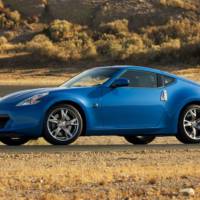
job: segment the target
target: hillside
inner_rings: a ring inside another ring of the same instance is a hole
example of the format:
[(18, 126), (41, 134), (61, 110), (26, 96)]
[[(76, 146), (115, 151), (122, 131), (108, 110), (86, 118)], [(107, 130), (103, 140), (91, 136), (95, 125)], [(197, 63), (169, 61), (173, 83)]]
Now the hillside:
[(151, 65), (155, 63), (161, 65), (198, 65), (200, 62), (200, 0), (194, 0), (131, 0), (71, 0), (2, 0), (0, 4), (0, 65), (5, 67), (10, 66), (19, 66), (30, 67), (43, 65), (44, 66), (54, 65), (65, 66), (73, 64), (75, 66), (83, 65), (92, 63), (101, 64), (106, 64), (125, 63), (143, 65)]
[(21, 13), (24, 18), (39, 17), (43, 21), (47, 20), (48, 22), (54, 19), (64, 19), (69, 21), (73, 23), (84, 25), (88, 25), (92, 27), (98, 26), (100, 23), (113, 21), (119, 19), (128, 19), (130, 25), (133, 29), (137, 29), (149, 25), (161, 25), (167, 23), (170, 19), (174, 19), (187, 18), (191, 20), (200, 20), (200, 1), (196, 0), (128, 0), (74, 0), (28, 0), (3, 0), (4, 5), (12, 10), (17, 10)]

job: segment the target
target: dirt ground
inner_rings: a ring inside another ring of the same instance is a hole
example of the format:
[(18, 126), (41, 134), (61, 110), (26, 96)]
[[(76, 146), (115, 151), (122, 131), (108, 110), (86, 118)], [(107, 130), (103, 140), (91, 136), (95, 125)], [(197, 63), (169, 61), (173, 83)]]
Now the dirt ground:
[[(0, 198), (3, 199), (68, 199), (190, 199), (200, 199), (200, 170), (198, 166), (200, 162), (199, 156), (200, 150), (169, 150), (165, 151), (145, 150), (146, 151), (108, 152), (83, 152), (77, 153), (77, 152), (53, 154), (47, 153), (13, 154), (8, 154), (0, 153)], [(195, 192), (194, 196), (188, 197), (180, 192), (185, 188), (193, 188)]]

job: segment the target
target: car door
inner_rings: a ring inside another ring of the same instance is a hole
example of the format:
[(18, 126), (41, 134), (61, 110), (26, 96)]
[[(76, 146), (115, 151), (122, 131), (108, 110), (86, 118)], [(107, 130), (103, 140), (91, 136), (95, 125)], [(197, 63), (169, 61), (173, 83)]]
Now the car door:
[(153, 129), (160, 128), (160, 123), (165, 113), (165, 101), (167, 97), (165, 95), (165, 91), (163, 88), (159, 88), (157, 82), (157, 74), (151, 72), (138, 70), (127, 70), (119, 77), (129, 79), (130, 83), (128, 87), (124, 87), (112, 88), (110, 87), (104, 88), (104, 94), (101, 99), (101, 114), (103, 118), (104, 128), (110, 130), (140, 130)]

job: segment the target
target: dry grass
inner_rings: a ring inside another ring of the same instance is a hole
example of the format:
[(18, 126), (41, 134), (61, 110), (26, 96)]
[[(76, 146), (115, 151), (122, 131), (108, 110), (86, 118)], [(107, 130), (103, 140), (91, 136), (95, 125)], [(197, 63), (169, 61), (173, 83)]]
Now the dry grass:
[(83, 61), (83, 62), (88, 60), (98, 62), (98, 61), (105, 62), (131, 62), (136, 64), (157, 63), (165, 64), (168, 63), (180, 63), (178, 62), (187, 63), (198, 64), (200, 59), (199, 54), (200, 49), (199, 45), (200, 41), (200, 37), (199, 33), (200, 27), (200, 22), (193, 22), (186, 18), (184, 19), (174, 20), (170, 20), (165, 24), (158, 26), (148, 26), (137, 32), (129, 30), (128, 20), (124, 19), (102, 24), (95, 30), (90, 29), (89, 27), (73, 24), (65, 20), (54, 20), (44, 31), (37, 34), (30, 40), (22, 43), (18, 42), (14, 44), (5, 40), (6, 35), (0, 38), (0, 52), (10, 54), (9, 48), (7, 51), (7, 47), (13, 45), (13, 49), (17, 52), (23, 51), (32, 54), (35, 60), (39, 62), (43, 61), (47, 63), (50, 62), (57, 62), (66, 63)]
[(14, 51), (19, 52), (29, 53), (34, 56), (34, 60), (40, 62), (42, 61), (47, 63), (51, 62), (66, 63), (83, 61), (106, 62), (112, 63), (116, 62), (131, 62), (137, 64), (137, 65), (154, 63), (167, 64), (172, 63), (174, 64), (182, 62), (182, 63), (199, 64), (200, 59), (199, 55), (200, 49), (199, 42), (200, 44), (200, 25), (199, 21), (193, 21), (187, 18), (168, 20), (166, 23), (158, 26), (150, 25), (140, 29), (139, 31), (130, 30), (129, 25), (129, 21), (126, 19), (122, 19), (100, 24), (96, 29), (71, 23), (65, 20), (56, 20), (45, 26), (47, 28), (41, 31), (34, 33), (34, 37), (30, 37), (27, 41), (13, 43), (13, 41), (20, 36), (14, 31), (5, 32), (0, 39), (0, 53), (10, 54)]
[(194, 199), (200, 198), (199, 181), (200, 170), (198, 166), (200, 162), (198, 150), (192, 151), (174, 151), (167, 151), (120, 152), (116, 153), (107, 152), (103, 153), (92, 153), (88, 152), (82, 153), (50, 154), (45, 153), (35, 154), (0, 154), (0, 159), (1, 163), (0, 168), (0, 195), (1, 199), (88, 199), (126, 199), (130, 198), (137, 199), (153, 199), (157, 198), (162, 199), (168, 199), (173, 197), (175, 199), (183, 199), (183, 197), (179, 192), (180, 188), (191, 187), (195, 189), (196, 193)]

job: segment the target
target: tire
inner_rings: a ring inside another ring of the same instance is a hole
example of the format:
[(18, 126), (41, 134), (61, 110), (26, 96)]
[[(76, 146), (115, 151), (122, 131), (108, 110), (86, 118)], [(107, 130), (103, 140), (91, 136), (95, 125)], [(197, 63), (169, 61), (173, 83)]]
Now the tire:
[(4, 144), (10, 146), (18, 146), (22, 145), (26, 143), (31, 139), (27, 138), (11, 138), (5, 137), (7, 138), (1, 138), (0, 141)]
[(67, 104), (61, 104), (56, 106), (55, 106), (49, 110), (46, 116), (44, 123), (44, 133), (43, 135), (45, 140), (51, 144), (56, 145), (66, 145), (70, 144), (76, 140), (82, 133), (84, 124), (83, 123), (83, 119), (78, 109), (75, 107), (71, 105)]
[(125, 136), (125, 139), (129, 142), (133, 144), (140, 145), (148, 144), (152, 142), (155, 138), (155, 136)]
[(193, 104), (195, 105), (190, 105), (185, 108), (181, 113), (179, 118), (178, 129), (177, 139), (181, 142), (185, 144), (195, 144), (200, 143), (200, 106)]

